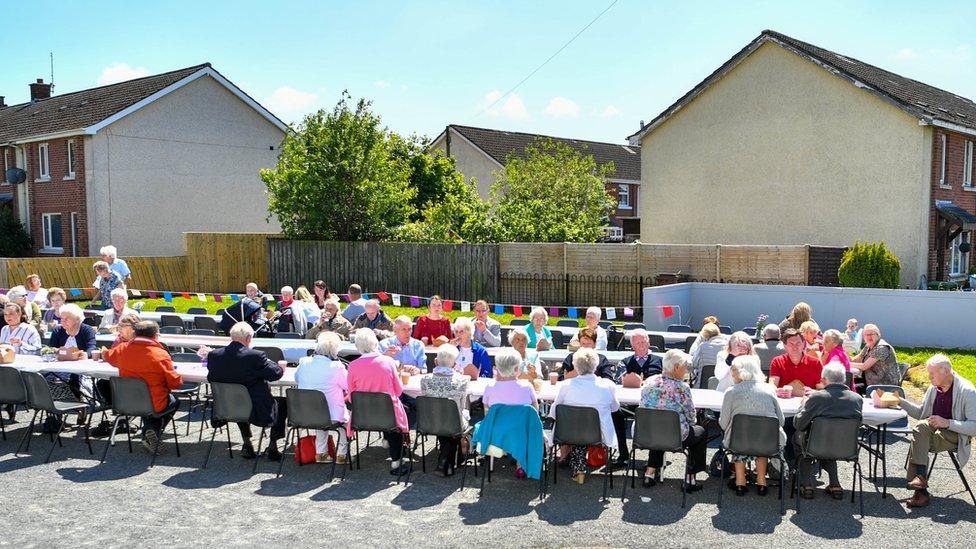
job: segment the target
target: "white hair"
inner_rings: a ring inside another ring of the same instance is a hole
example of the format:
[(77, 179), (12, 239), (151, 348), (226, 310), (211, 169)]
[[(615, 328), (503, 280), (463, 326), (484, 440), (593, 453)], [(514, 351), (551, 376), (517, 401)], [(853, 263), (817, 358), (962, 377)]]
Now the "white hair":
[(506, 349), (495, 355), (495, 371), (500, 375), (504, 377), (511, 377), (515, 374), (516, 369), (520, 367), (522, 359), (519, 353), (513, 349)]
[(370, 306), (374, 306), (378, 309), (380, 309), (380, 303), (378, 299), (368, 299), (364, 305), (364, 307)]
[(400, 315), (393, 320), (393, 325), (401, 325), (412, 326), (412, 321), (408, 316), (404, 315)]
[(830, 383), (839, 383), (843, 384), (846, 383), (846, 371), (843, 365), (839, 362), (835, 360), (832, 360), (822, 368), (822, 378)]
[(110, 296), (113, 298), (117, 296), (121, 296), (127, 300), (128, 299), (128, 295), (126, 289), (118, 287), (111, 291)]
[(762, 371), (759, 357), (755, 355), (742, 355), (734, 359), (732, 363), (732, 368), (738, 369), (739, 377), (742, 381), (756, 381), (760, 383), (765, 382), (765, 376)]
[(373, 330), (366, 328), (360, 328), (353, 334), (354, 342), (358, 352), (361, 354), (375, 353), (378, 347), (378, 340)]
[(254, 330), (247, 322), (238, 322), (233, 325), (228, 332), (228, 334), (233, 341), (244, 343), (254, 335)]
[(283, 286), (280, 291), (282, 295), (287, 294), (293, 295), (294, 293), (294, 289), (290, 286)]
[(762, 337), (764, 341), (772, 339), (776, 340), (780, 339), (781, 335), (781, 331), (778, 325), (773, 323), (765, 325), (762, 332)]
[(843, 337), (840, 331), (833, 329), (827, 329), (823, 334), (823, 339), (832, 341), (835, 345), (842, 345), (843, 341)]
[(541, 314), (543, 319), (543, 325), (548, 324), (548, 314), (544, 308), (540, 307), (533, 307), (531, 311), (529, 317), (530, 322), (536, 315)]
[(342, 344), (341, 340), (337, 334), (333, 332), (323, 332), (317, 338), (316, 343), (315, 354), (325, 356), (334, 359), (338, 357), (338, 354)]
[(516, 337), (521, 337), (525, 339), (527, 344), (529, 339), (528, 335), (526, 331), (521, 329), (514, 329), (509, 332), (508, 336), (508, 340), (509, 344), (513, 346), (513, 343)]
[(686, 366), (690, 366), (692, 359), (690, 355), (679, 349), (671, 349), (666, 352), (662, 362), (662, 373), (667, 376), (674, 378), (674, 374), (675, 368), (682, 365)]
[(113, 258), (117, 258), (117, 248), (112, 245), (107, 245), (100, 248), (100, 255), (108, 256)]
[(574, 353), (572, 362), (575, 370), (580, 376), (594, 373), (599, 363), (600, 358), (595, 350), (587, 348), (581, 348)]
[(438, 366), (445, 367), (453, 367), (456, 362), (459, 355), (459, 351), (458, 348), (450, 344), (444, 344), (439, 346), (436, 354), (435, 361)]
[(65, 305), (61, 306), (58, 312), (59, 316), (63, 318), (66, 317), (71, 317), (81, 322), (84, 318), (84, 312), (78, 305), (71, 303)]
[(341, 308), (340, 303), (338, 299), (333, 297), (328, 299), (324, 301), (323, 308), (329, 305), (333, 305), (335, 306), (337, 310)]
[(752, 339), (749, 335), (742, 331), (737, 331), (730, 335), (726, 348), (730, 353), (734, 350), (736, 346), (740, 345), (744, 347), (748, 348), (748, 354), (755, 354)]
[(630, 339), (632, 341), (636, 338), (642, 338), (649, 341), (649, 336), (646, 330), (642, 328), (634, 329), (631, 334)]
[(926, 367), (937, 366), (941, 367), (947, 371), (952, 372), (952, 367), (950, 359), (945, 355), (940, 353), (932, 356), (926, 361)]
[(586, 309), (586, 316), (589, 316), (591, 313), (595, 315), (598, 320), (603, 317), (602, 316), (602, 312), (601, 308), (594, 306), (592, 306)]
[(455, 321), (454, 328), (455, 331), (460, 330), (466, 331), (469, 335), (473, 334), (474, 330), (474, 326), (470, 318), (466, 317), (460, 317)]

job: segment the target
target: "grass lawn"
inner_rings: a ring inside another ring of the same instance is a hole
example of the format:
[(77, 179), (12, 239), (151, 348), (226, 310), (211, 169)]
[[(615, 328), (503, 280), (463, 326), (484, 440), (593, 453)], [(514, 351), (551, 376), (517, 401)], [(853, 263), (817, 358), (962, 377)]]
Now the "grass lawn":
[(955, 371), (967, 379), (976, 383), (976, 351), (957, 349), (913, 348), (895, 348), (899, 362), (906, 362), (913, 365), (908, 374), (909, 381), (914, 385), (920, 388), (927, 388), (929, 385), (925, 363), (933, 354), (942, 353), (949, 357)]

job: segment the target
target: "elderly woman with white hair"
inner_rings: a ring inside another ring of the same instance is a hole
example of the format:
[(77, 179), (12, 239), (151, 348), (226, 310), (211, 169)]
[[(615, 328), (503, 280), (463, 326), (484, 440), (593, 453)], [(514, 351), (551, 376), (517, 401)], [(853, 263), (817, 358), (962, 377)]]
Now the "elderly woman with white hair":
[(127, 306), (128, 298), (127, 290), (120, 287), (111, 291), (111, 298), (112, 306), (104, 312), (98, 328), (98, 333), (113, 333), (117, 332), (118, 321), (125, 315), (130, 314), (139, 314), (135, 311)]
[(52, 331), (49, 341), (49, 346), (54, 348), (69, 347), (76, 348), (89, 354), (96, 349), (96, 334), (94, 328), (84, 323), (84, 314), (81, 308), (74, 304), (67, 304), (60, 308), (61, 324)]
[[(616, 395), (616, 387), (613, 381), (596, 377), (595, 372), (601, 359), (594, 349), (583, 348), (574, 353), (574, 370), (578, 375), (560, 385), (557, 395), (550, 409), (550, 416), (555, 418), (558, 406), (563, 404), (573, 406), (590, 407), (596, 409), (599, 415), (603, 444), (612, 451), (619, 447), (611, 414), (621, 408)], [(562, 464), (568, 459), (574, 481), (581, 484), (585, 481), (587, 448), (583, 446), (574, 446), (570, 448), (564, 445), (560, 450)]]
[[(528, 335), (523, 330), (511, 330), (508, 336), (510, 346), (521, 356), (521, 366), (519, 372), (519, 377), (523, 379), (532, 380), (542, 377), (545, 373), (537, 352), (528, 349)], [(496, 369), (498, 360), (496, 355)]]
[[(692, 350), (691, 378), (697, 380), (701, 375), (702, 369), (708, 365), (717, 365), (717, 356), (721, 351), (725, 349), (728, 343), (728, 336), (721, 334), (719, 327), (713, 323), (706, 323), (700, 330), (700, 334), (701, 341), (697, 347)], [(707, 380), (701, 380), (703, 386)]]
[[(337, 359), (342, 342), (338, 335), (332, 332), (324, 332), (317, 339), (313, 356), (301, 358), (295, 374), (295, 379), (299, 389), (308, 389), (322, 391), (328, 404), (331, 421), (346, 423), (349, 418), (349, 413), (345, 405), (345, 398), (348, 392), (347, 372), (344, 364)], [(330, 463), (334, 460), (339, 464), (345, 463), (348, 445), (348, 438), (344, 430), (340, 428), (334, 458), (328, 454), (328, 435), (325, 431), (315, 430), (316, 452), (315, 461), (319, 463)]]
[[(376, 392), (388, 394), (392, 402), (398, 431), (383, 434), (388, 443), (391, 460), (391, 475), (401, 476), (407, 473), (410, 464), (401, 461), (404, 450), (404, 434), (409, 432), (407, 413), (400, 398), (403, 393), (403, 387), (396, 368), (396, 360), (378, 352), (379, 343), (373, 329), (362, 328), (355, 331), (353, 338), (357, 349), (361, 356), (350, 363), (348, 367), (348, 393), (347, 400), (351, 401), (352, 394), (358, 391), (365, 392)], [(352, 436), (351, 420), (347, 425), (347, 435)]]
[[(607, 349), (608, 341), (607, 331), (602, 327), (598, 325), (602, 315), (602, 310), (598, 307), (592, 306), (587, 309), (585, 316), (585, 327), (593, 330), (596, 334), (596, 340), (595, 349), (599, 351)], [(575, 350), (580, 347), (579, 338), (579, 332), (570, 340), (569, 349)]]
[[(466, 388), (470, 378), (459, 373), (457, 362), (459, 351), (453, 344), (442, 344), (438, 349), (432, 374), (421, 379), (421, 392), (423, 396), (453, 400), (457, 406), (461, 419), (462, 427), (466, 426), (469, 418), (469, 405)], [(439, 436), (438, 441), (440, 449), (437, 470), (445, 476), (452, 476), (456, 467), (460, 464), (458, 452), (460, 437)]]
[(533, 307), (529, 316), (530, 324), (525, 327), (525, 331), (528, 337), (528, 349), (546, 350), (552, 348), (552, 334), (550, 330), (546, 325), (548, 322), (548, 315), (544, 308), (540, 307)]
[[(666, 352), (663, 360), (662, 373), (652, 376), (645, 381), (641, 389), (640, 407), (662, 410), (670, 410), (678, 413), (683, 447), (690, 449), (687, 462), (684, 483), (686, 491), (698, 491), (703, 487), (697, 482), (696, 474), (706, 470), (706, 456), (707, 441), (704, 428), (696, 424), (697, 413), (692, 398), (691, 388), (684, 381), (691, 363), (691, 356), (680, 350), (673, 349)], [(651, 450), (643, 478), (643, 486), (650, 487), (661, 481), (661, 470), (663, 466), (664, 452)]]
[[(725, 393), (719, 421), (719, 425), (724, 432), (723, 445), (728, 446), (731, 440), (733, 421), (736, 415), (742, 414), (776, 418), (779, 423), (779, 447), (784, 448), (787, 439), (783, 426), (785, 418), (772, 386), (765, 382), (765, 377), (761, 370), (759, 357), (752, 355), (744, 355), (732, 360), (731, 373), (734, 386)], [(754, 460), (758, 495), (765, 496), (768, 492), (766, 476), (768, 458), (747, 456), (732, 454), (731, 458), (734, 466), (735, 476), (730, 487), (734, 488), (737, 496), (743, 496), (748, 492), (746, 470), (746, 465)]]
[(101, 304), (101, 308), (104, 309), (111, 307), (111, 292), (117, 288), (125, 288), (124, 282), (120, 275), (111, 269), (109, 265), (104, 261), (98, 261), (93, 264), (93, 269), (97, 275), (93, 285), (97, 289), (97, 293), (93, 299), (93, 304), (95, 299), (99, 299)]
[[(714, 375), (718, 382), (717, 390), (723, 392), (732, 386), (731, 372), (731, 365), (734, 359), (740, 356), (749, 355), (753, 355), (758, 356), (753, 348), (752, 338), (744, 332), (739, 331), (730, 335), (725, 349), (717, 354)], [(707, 383), (708, 380), (702, 380)]]
[(493, 377), (493, 372), (491, 360), (485, 348), (473, 339), (474, 325), (471, 319), (466, 317), (461, 317), (456, 320), (454, 327), (455, 338), (452, 343), (458, 348), (459, 354), (457, 362), (462, 371), (472, 379), (476, 379), (480, 377), (489, 378)]
[(506, 349), (499, 352), (495, 357), (495, 381), (485, 388), (482, 401), (486, 411), (493, 405), (497, 404), (506, 405), (530, 405), (537, 409), (538, 403), (533, 386), (530, 382), (518, 378), (523, 360), (521, 356), (516, 350)]
[[(849, 358), (843, 347), (844, 337), (840, 331), (835, 329), (828, 329), (822, 335), (823, 352), (821, 356), (821, 364), (826, 365), (832, 362), (838, 362), (843, 366), (846, 372), (851, 372), (851, 363)], [(852, 380), (851, 388), (853, 391), (854, 385)]]
[(27, 295), (27, 291), (24, 286), (15, 286), (8, 291), (7, 296), (11, 302), (20, 306), (23, 318), (23, 322), (31, 325), (40, 333), (44, 332), (43, 314), (39, 306), (35, 303), (28, 300)]
[(281, 313), (278, 319), (277, 330), (282, 332), (287, 331), (292, 331), (301, 335), (304, 335), (308, 328), (308, 322), (305, 313), (305, 308), (303, 304), (295, 299), (295, 294), (294, 289), (290, 286), (285, 286), (281, 288), (281, 299), (278, 303), (277, 310)]

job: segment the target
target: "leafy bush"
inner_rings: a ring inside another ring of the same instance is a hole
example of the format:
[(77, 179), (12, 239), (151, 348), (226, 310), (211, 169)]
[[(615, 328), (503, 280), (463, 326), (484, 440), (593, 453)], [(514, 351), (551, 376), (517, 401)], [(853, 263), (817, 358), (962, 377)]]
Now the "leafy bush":
[(32, 241), (30, 236), (19, 221), (10, 210), (2, 209), (0, 212), (0, 257), (21, 257), (30, 255), (32, 246)]
[(936, 281), (927, 283), (927, 290), (948, 291), (955, 291), (959, 289), (959, 285), (954, 282), (949, 282)]
[(867, 242), (857, 242), (844, 253), (838, 272), (840, 285), (844, 287), (883, 288), (897, 288), (900, 276), (900, 260), (887, 247), (883, 241), (873, 243)]

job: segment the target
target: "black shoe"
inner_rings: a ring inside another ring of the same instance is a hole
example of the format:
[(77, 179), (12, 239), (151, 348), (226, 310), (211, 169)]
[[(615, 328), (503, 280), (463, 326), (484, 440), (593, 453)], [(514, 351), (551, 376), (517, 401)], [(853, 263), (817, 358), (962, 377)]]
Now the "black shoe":
[[(737, 487), (736, 482), (734, 476), (733, 478), (729, 478), (727, 481), (727, 487), (732, 490), (733, 490)], [(748, 481), (747, 479), (747, 483), (748, 485)]]
[(736, 485), (734, 489), (735, 491), (736, 496), (740, 497), (745, 495), (748, 491), (748, 486), (746, 485)]
[(409, 464), (405, 462), (399, 465), (399, 466), (395, 468), (391, 468), (390, 474), (396, 476), (402, 476), (407, 474), (409, 470)]
[(254, 459), (256, 455), (255, 451), (252, 445), (248, 443), (243, 445), (240, 452), (242, 458), (247, 460)]
[(699, 491), (703, 489), (703, 485), (699, 483), (692, 484), (686, 481), (684, 483), (684, 491), (690, 493)]
[(643, 476), (642, 483), (643, 487), (648, 488), (655, 486), (657, 483), (657, 474), (651, 476), (647, 475)]
[(275, 444), (273, 442), (268, 448), (266, 452), (266, 456), (269, 461), (276, 462), (280, 462), (282, 458), (282, 455)]
[(768, 493), (768, 486), (766, 485), (757, 485), (757, 494), (760, 496), (766, 496)]
[(112, 427), (112, 423), (108, 422), (107, 420), (103, 420), (95, 427), (90, 431), (90, 436), (94, 438), (103, 438), (108, 437), (111, 433)]
[(624, 469), (628, 467), (630, 460), (629, 456), (625, 457), (621, 456), (612, 461), (612, 469)]

